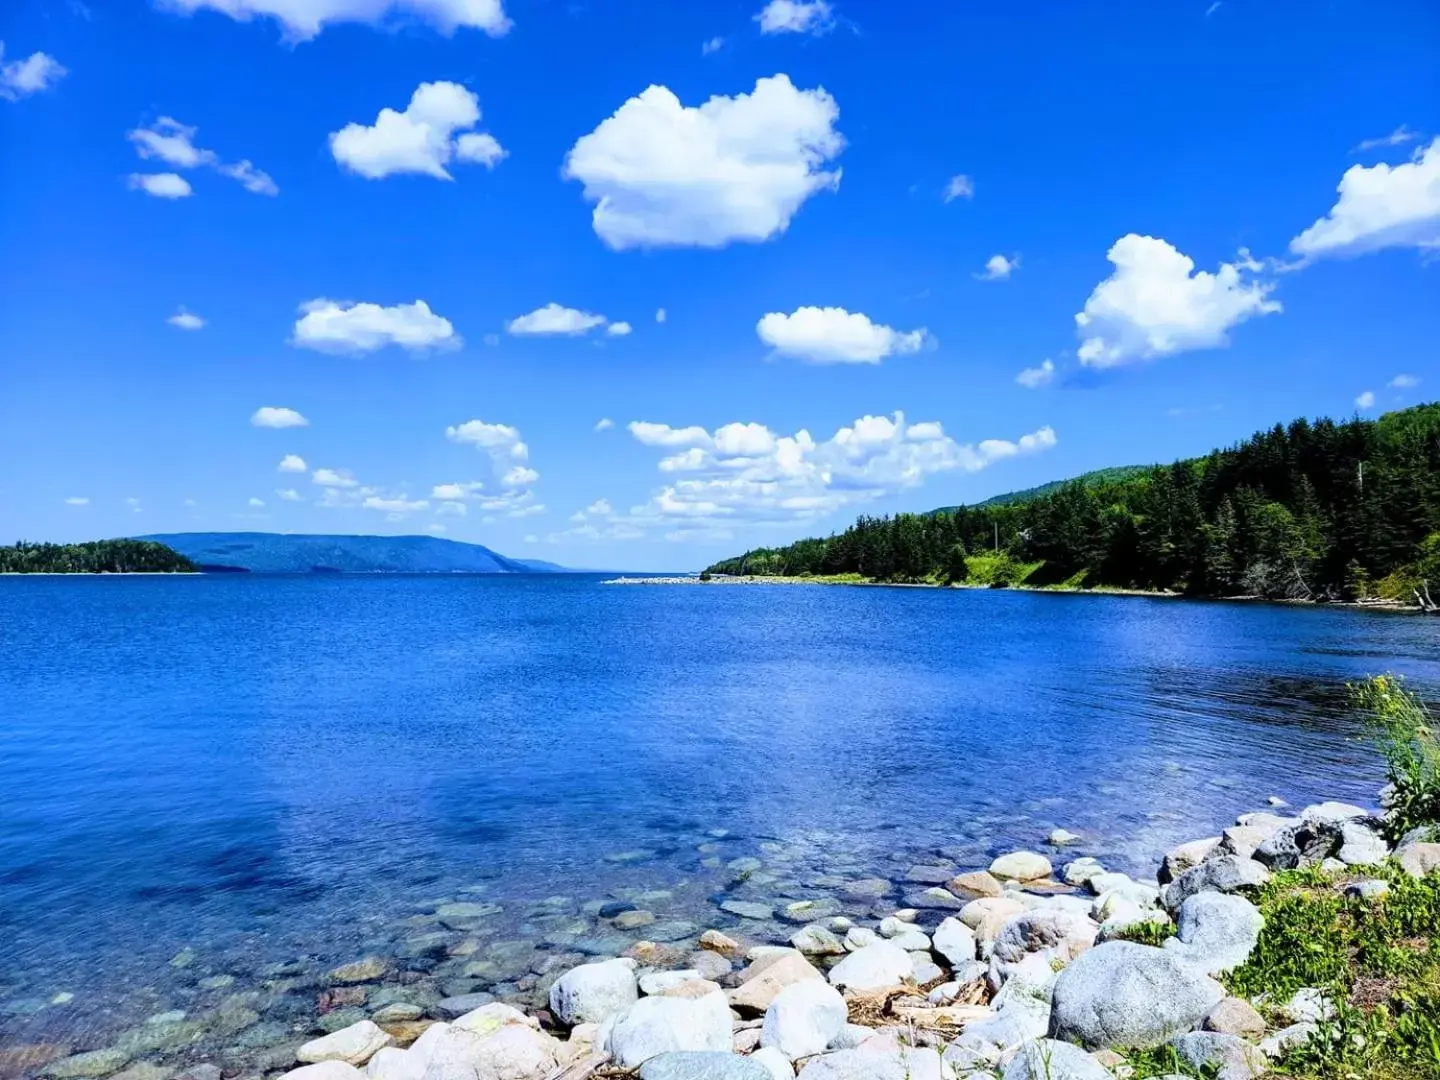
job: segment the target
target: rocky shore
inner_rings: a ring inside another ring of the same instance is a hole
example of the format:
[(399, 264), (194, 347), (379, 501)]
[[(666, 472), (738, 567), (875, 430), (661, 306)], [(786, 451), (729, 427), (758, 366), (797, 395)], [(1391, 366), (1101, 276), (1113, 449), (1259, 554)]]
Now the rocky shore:
[[(542, 904), (532, 918), (550, 930), (538, 941), (496, 941), (484, 929), (499, 906), (480, 899), (445, 899), (412, 919), (396, 955), (363, 956), (316, 976), (302, 964), (273, 966), (258, 989), (234, 989), (232, 975), (207, 976), (222, 1002), (201, 1016), (168, 1009), (96, 1049), (44, 1043), (0, 1046), (0, 1077), (43, 1077), (49, 1080), (219, 1080), (223, 1077), (296, 1080), (585, 1080), (637, 1073), (642, 1080), (1088, 1080), (1153, 1075), (1157, 1052), (1174, 1064), (1174, 1075), (1250, 1080), (1310, 1041), (1324, 1038), (1337, 1005), (1316, 985), (1281, 996), (1237, 994), (1223, 982), (1250, 962), (1267, 927), (1256, 893), (1276, 874), (1301, 868), (1357, 905), (1383, 904), (1391, 883), (1440, 871), (1440, 838), (1429, 831), (1387, 843), (1383, 819), (1359, 807), (1329, 801), (1290, 814), (1279, 806), (1243, 815), (1220, 835), (1181, 845), (1163, 856), (1152, 881), (1111, 872), (1093, 857), (1060, 858), (1079, 837), (1057, 828), (1039, 851), (1013, 851), (968, 871), (939, 858), (906, 869), (903, 878), (836, 879), (802, 899), (737, 899), (744, 890), (717, 897), (710, 926), (663, 918), (648, 906), (663, 907), (665, 893), (638, 894), (574, 907), (562, 896)], [(777, 884), (760, 858), (738, 858), (727, 864), (735, 883)]]

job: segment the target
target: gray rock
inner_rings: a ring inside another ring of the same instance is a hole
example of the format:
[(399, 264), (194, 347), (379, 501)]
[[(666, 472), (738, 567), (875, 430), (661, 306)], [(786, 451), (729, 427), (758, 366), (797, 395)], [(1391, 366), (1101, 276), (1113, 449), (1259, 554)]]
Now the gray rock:
[(757, 1062), (751, 1058), (728, 1052), (682, 1051), (663, 1053), (648, 1060), (639, 1070), (640, 1080), (772, 1080), (772, 1075), (763, 1062)]
[(1318, 1032), (1318, 1025), (1312, 1022), (1302, 1022), (1290, 1025), (1261, 1040), (1258, 1048), (1266, 1057), (1273, 1060), (1282, 1056), (1290, 1050), (1306, 1043)]
[(1177, 1034), (1193, 1029), (1226, 994), (1222, 986), (1169, 952), (1133, 943), (1116, 941), (1099, 945), (1081, 955), (1061, 973), (1054, 987), (1049, 1035), (1091, 1048), (1116, 1046), (1143, 1048), (1157, 1046)]
[(1048, 1039), (1041, 1039), (1024, 1044), (1005, 1068), (1002, 1080), (1113, 1080), (1113, 1075), (1090, 1054), (1072, 1044)]
[(835, 1037), (832, 1041), (828, 1049), (833, 1050), (855, 1049), (875, 1034), (875, 1029), (857, 1024), (847, 1023)]
[(1173, 911), (1179, 908), (1190, 896), (1209, 891), (1229, 893), (1248, 888), (1257, 888), (1269, 880), (1270, 872), (1258, 861), (1233, 855), (1216, 856), (1189, 870), (1165, 887), (1162, 895), (1165, 906)]
[(770, 1074), (772, 1080), (794, 1080), (795, 1074), (793, 1066), (778, 1050), (763, 1047), (750, 1053), (750, 1061), (765, 1067)]
[(1009, 976), (1012, 970), (1030, 954), (1041, 954), (1049, 966), (1068, 964), (1092, 946), (1099, 928), (1091, 919), (1061, 910), (1040, 908), (1017, 916), (1006, 923), (997, 936), (991, 950), (991, 984), (998, 988)]
[(448, 1018), (457, 1018), (494, 1001), (494, 995), (483, 992), (476, 992), (467, 994), (448, 997), (443, 999), (436, 1003), (435, 1010), (441, 1015)]
[(852, 952), (881, 940), (880, 936), (873, 930), (863, 927), (855, 927), (846, 932), (843, 943), (846, 950)]
[(953, 867), (937, 865), (916, 865), (909, 868), (905, 875), (904, 880), (911, 883), (930, 885), (938, 885), (946, 883), (956, 874)]
[(281, 1080), (364, 1080), (365, 1073), (354, 1066), (341, 1061), (326, 1061), (299, 1067), (283, 1074)]
[(944, 977), (945, 971), (932, 960), (929, 953), (917, 951), (910, 953), (913, 962), (912, 979), (918, 986), (924, 986)]
[(957, 911), (966, 906), (964, 902), (944, 888), (936, 886), (919, 892), (906, 894), (903, 900), (908, 907), (927, 910)]
[(365, 1073), (367, 1080), (423, 1080), (428, 1064), (418, 1056), (392, 1046), (383, 1048), (372, 1057), (366, 1066)]
[(880, 941), (850, 954), (829, 971), (829, 980), (832, 985), (842, 988), (862, 991), (880, 989), (900, 984), (913, 975), (913, 960), (907, 952), (888, 941)]
[(1215, 852), (1222, 839), (1221, 837), (1211, 837), (1188, 842), (1171, 849), (1163, 859), (1158, 879), (1164, 884), (1177, 879), (1185, 873), (1200, 865)]
[(1373, 900), (1385, 896), (1390, 890), (1389, 882), (1379, 879), (1365, 879), (1349, 883), (1345, 889), (1345, 896), (1350, 899), (1359, 900)]
[(807, 956), (843, 955), (846, 951), (845, 946), (837, 936), (822, 925), (809, 925), (796, 932), (790, 939), (791, 945)]
[(312, 1064), (324, 1061), (343, 1061), (356, 1066), (362, 1066), (379, 1050), (394, 1043), (394, 1039), (370, 1020), (364, 1020), (328, 1035), (303, 1044), (296, 1053), (297, 1060), (303, 1063)]
[(689, 969), (696, 971), (699, 977), (712, 981), (718, 981), (732, 971), (734, 965), (727, 957), (708, 949), (703, 949), (689, 955), (686, 962)]
[[(639, 977), (638, 984), (640, 992), (647, 995), (657, 995), (688, 982), (705, 978), (700, 972), (692, 968), (664, 971), (648, 971)], [(630, 1002), (626, 1002), (626, 1008)]]
[(634, 960), (616, 959), (598, 963), (584, 964), (565, 973), (550, 987), (549, 998), (550, 1010), (564, 1023), (570, 1026), (582, 1023), (600, 1023), (630, 1007), (638, 998)]
[(942, 1080), (940, 1055), (934, 1049), (910, 1047), (892, 1043), (885, 1045), (867, 1045), (861, 1048), (827, 1053), (810, 1059), (800, 1073), (802, 1080)]
[(1378, 819), (1366, 817), (1346, 820), (1339, 825), (1340, 845), (1334, 856), (1347, 866), (1374, 865), (1382, 862), (1390, 855), (1390, 849), (1381, 831), (1381, 824)]
[(787, 922), (803, 924), (821, 920), (840, 914), (841, 908), (839, 902), (832, 897), (823, 897), (818, 899), (796, 901), (782, 906), (776, 914), (781, 919)]
[(724, 994), (716, 992), (693, 998), (660, 996), (643, 998), (613, 1020), (606, 1035), (605, 1045), (616, 1062), (626, 1068), (636, 1068), (660, 1054), (678, 1051), (729, 1052), (733, 1043), (730, 1010)]
[(1083, 857), (1072, 861), (1066, 865), (1062, 873), (1062, 880), (1066, 883), (1077, 887), (1085, 885), (1092, 877), (1105, 872), (1103, 865), (1096, 859), (1088, 857)]
[(928, 951), (931, 946), (931, 938), (922, 931), (917, 928), (896, 935), (889, 939), (891, 943), (908, 952), (921, 952)]
[(1345, 821), (1369, 817), (1369, 812), (1363, 808), (1350, 804), (1330, 801), (1306, 807), (1300, 814), (1302, 821), (1314, 824), (1338, 825)]
[(1267, 1027), (1265, 1020), (1253, 1006), (1243, 998), (1228, 997), (1215, 1006), (1207, 1015), (1203, 1023), (1204, 1030), (1250, 1039), (1258, 1039), (1264, 1035)]
[(41, 1070), (45, 1076), (60, 1080), (89, 1080), (116, 1072), (130, 1062), (131, 1056), (124, 1049), (110, 1048), (81, 1053), (53, 1061)]
[(1083, 838), (1079, 835), (1063, 828), (1056, 828), (1050, 832), (1046, 841), (1053, 846), (1064, 846), (1080, 842)]
[(1181, 904), (1176, 935), (1165, 944), (1209, 975), (1224, 974), (1243, 964), (1254, 950), (1265, 922), (1257, 908), (1242, 897), (1220, 893), (1208, 892), (1194, 895)]
[(932, 937), (932, 948), (953, 968), (967, 961), (975, 960), (977, 953), (977, 944), (974, 932), (954, 917), (947, 917), (937, 927)]
[(770, 905), (758, 902), (735, 900), (727, 900), (720, 905), (721, 910), (743, 918), (762, 921), (769, 920), (774, 917), (774, 908)]
[(845, 1001), (835, 988), (820, 980), (806, 980), (783, 989), (766, 1011), (761, 1034), (761, 1046), (777, 1049), (791, 1061), (823, 1052), (847, 1025), (848, 1013)]
[(694, 923), (681, 920), (672, 920), (663, 922), (658, 922), (645, 928), (644, 937), (651, 941), (659, 943), (672, 943), (696, 937), (700, 928)]
[(1395, 857), (1402, 868), (1412, 877), (1421, 878), (1440, 868), (1440, 843), (1422, 842), (1411, 842), (1402, 845), (1395, 853)]
[(1209, 1031), (1185, 1033), (1176, 1037), (1170, 1043), (1179, 1059), (1198, 1075), (1207, 1075), (1207, 1071), (1212, 1072), (1215, 1080), (1250, 1080), (1266, 1071), (1268, 1064), (1264, 1054), (1255, 1047), (1233, 1035)]

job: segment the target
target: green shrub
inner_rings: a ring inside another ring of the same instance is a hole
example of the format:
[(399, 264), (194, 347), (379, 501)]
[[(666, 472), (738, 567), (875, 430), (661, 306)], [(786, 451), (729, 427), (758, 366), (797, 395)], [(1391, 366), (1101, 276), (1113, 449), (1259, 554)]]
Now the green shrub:
[(1440, 746), (1430, 714), (1418, 696), (1406, 690), (1398, 677), (1382, 674), (1350, 688), (1355, 705), (1367, 714), (1367, 723), (1387, 762), (1387, 775), (1393, 790), (1388, 797), (1387, 831), (1393, 841), (1415, 828), (1440, 824)]

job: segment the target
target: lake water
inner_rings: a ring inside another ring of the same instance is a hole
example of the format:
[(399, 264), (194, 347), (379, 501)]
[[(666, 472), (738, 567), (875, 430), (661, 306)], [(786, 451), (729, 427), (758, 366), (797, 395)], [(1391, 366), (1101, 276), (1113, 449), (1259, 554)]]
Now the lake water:
[[(878, 876), (897, 881), (889, 908), (900, 904), (912, 863), (978, 868), (1003, 849), (1040, 846), (1055, 825), (1085, 837), (1072, 851), (1147, 875), (1168, 845), (1210, 833), (1275, 794), (1295, 804), (1327, 797), (1372, 804), (1383, 776), (1345, 707), (1344, 682), (1387, 669), (1440, 688), (1440, 621), (1350, 610), (998, 592), (816, 587), (615, 587), (590, 576), (0, 579), (0, 1044), (56, 1039), (82, 1050), (105, 1046), (158, 1011), (208, 1018), (202, 1048), (293, 1043), (313, 1027), (318, 974), (369, 953), (393, 958), (392, 973), (424, 1000), (477, 990), (523, 1000), (550, 958), (611, 952), (640, 937), (690, 939), (705, 926), (739, 927), (760, 940), (794, 930), (717, 911), (727, 897), (766, 902), (839, 894), (844, 911), (864, 916), (873, 904), (844, 895), (843, 882)], [(619, 898), (655, 912), (658, 923), (626, 932), (595, 916), (599, 901)], [(442, 900), (483, 903), (488, 914), (443, 925), (433, 913)], [(727, 864), (754, 857), (762, 866), (748, 876)], [(425, 933), (449, 952), (413, 945)]]

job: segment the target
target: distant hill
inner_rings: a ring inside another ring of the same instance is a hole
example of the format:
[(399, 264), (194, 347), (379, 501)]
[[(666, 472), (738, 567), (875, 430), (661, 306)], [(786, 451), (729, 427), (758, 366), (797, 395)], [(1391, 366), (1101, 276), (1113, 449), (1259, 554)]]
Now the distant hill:
[[(1129, 465), (1104, 468), (1081, 474), (1075, 477), (1054, 481), (1026, 489), (1000, 494), (970, 506), (978, 508), (1030, 502), (1058, 491), (1067, 485), (1077, 483), (1090, 487), (1115, 483), (1149, 472), (1154, 466), (1142, 465)], [(930, 513), (954, 513), (960, 506), (939, 507)]]
[(155, 534), (137, 538), (162, 543), (205, 570), (265, 573), (542, 573), (564, 572), (556, 564), (510, 559), (484, 546), (427, 536), (314, 535), (240, 532)]

